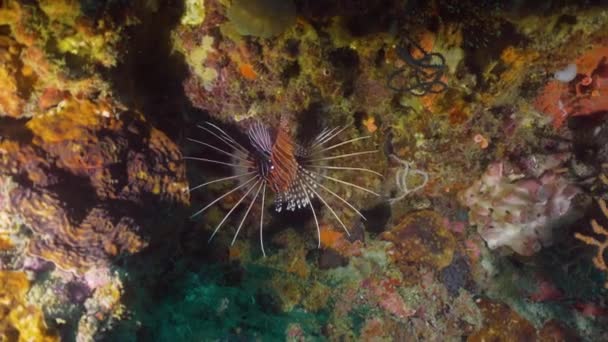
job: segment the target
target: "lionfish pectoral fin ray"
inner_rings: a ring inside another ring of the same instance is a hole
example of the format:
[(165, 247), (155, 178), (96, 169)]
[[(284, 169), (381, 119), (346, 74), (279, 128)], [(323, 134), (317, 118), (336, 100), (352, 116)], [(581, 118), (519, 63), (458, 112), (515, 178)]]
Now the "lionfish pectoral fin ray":
[(307, 160), (310, 162), (324, 161), (344, 158), (356, 156), (367, 154), (376, 153), (379, 151), (377, 150), (371, 150), (367, 151), (356, 152), (345, 154), (327, 157), (322, 158), (318, 158)]
[(233, 239), (231, 243), (231, 246), (233, 246), (245, 221), (249, 214), (253, 206), (253, 205), (257, 199), (261, 190), (264, 185), (264, 182), (262, 181), (259, 186), (245, 213), (234, 235)]
[(299, 181), (299, 185), (304, 194), (306, 198), (307, 202), (311, 209), (315, 223), (317, 231), (318, 241), (318, 248), (322, 247), (321, 246), (321, 237), (319, 224), (318, 220), (313, 204), (309, 195), (302, 183), (301, 178)]
[(235, 139), (222, 129), (216, 125), (208, 121), (204, 123), (216, 129), (224, 138), (225, 139), (232, 143), (235, 147), (233, 148), (241, 150), (244, 153), (248, 153), (248, 149), (238, 142)]
[(249, 153), (248, 152), (247, 150), (235, 141), (235, 140), (228, 136), (227, 137), (223, 136), (225, 133), (221, 136), (217, 133), (204, 126), (198, 125), (197, 127), (204, 130), (217, 138), (231, 148), (235, 150), (237, 150), (245, 154)]
[(189, 156), (184, 156), (183, 159), (190, 160), (194, 160), (207, 162), (212, 163), (229, 166), (234, 167), (247, 168), (248, 170), (251, 166), (241, 164), (237, 164), (225, 162), (204, 158)]
[(347, 140), (333, 145), (328, 147), (325, 147), (315, 152), (326, 152), (330, 150), (334, 149), (347, 144), (362, 140), (371, 138), (371, 136), (361, 136), (363, 137), (359, 137)]
[(314, 139), (310, 142), (310, 146), (313, 146), (320, 142), (327, 136), (330, 134), (332, 134), (336, 129), (336, 127), (335, 127), (331, 129), (325, 128), (321, 133), (314, 137)]
[(317, 173), (316, 175), (342, 184), (351, 186), (355, 188), (372, 194), (380, 198), (380, 194), (377, 193), (371, 190), (357, 185), (352, 183), (348, 182), (332, 177), (320, 174)]
[(245, 150), (247, 150), (241, 145), (225, 131), (218, 126), (209, 121), (207, 121), (204, 123), (214, 128), (227, 139), (241, 147)]
[(346, 125), (336, 131), (331, 133), (332, 134), (322, 139), (320, 139), (320, 141), (313, 146), (310, 147), (313, 148), (317, 148), (330, 141), (335, 137), (337, 136), (349, 127), (351, 126), (350, 124), (348, 125)]
[(191, 219), (197, 216), (216, 203), (227, 196), (241, 188), (242, 188), (253, 181), (259, 177), (255, 176), (238, 186), (225, 193), (211, 202), (201, 209), (189, 217), (191, 218)]
[(338, 129), (340, 128), (336, 127), (335, 127), (331, 129), (324, 129), (320, 134), (315, 137), (309, 145), (310, 149), (314, 149), (322, 145), (327, 137), (332, 134)]
[(203, 145), (223, 154), (237, 159), (242, 160), (250, 164), (251, 164), (251, 161), (245, 158), (236, 155), (236, 154), (228, 152), (217, 147), (199, 140), (194, 139), (190, 138), (187, 138), (187, 140)]
[(312, 182), (340, 200), (341, 201), (356, 213), (364, 220), (367, 221), (366, 217), (350, 203), (345, 199), (333, 191), (322, 184), (318, 182), (311, 176), (305, 172), (304, 173), (311, 181)]
[(343, 222), (335, 212), (334, 210), (325, 200), (313, 187), (308, 184), (308, 182), (305, 182), (305, 186), (312, 192), (313, 192), (318, 199), (328, 208), (333, 215), (343, 228), (347, 235), (347, 236), (351, 236), (349, 231)]
[(259, 233), (260, 237), (260, 244), (263, 256), (266, 257), (266, 254), (264, 249), (263, 238), (263, 228), (264, 212), (266, 185), (266, 181), (263, 181), (263, 187), (261, 200), (261, 204), (260, 225)]
[(252, 171), (250, 172), (244, 173), (227, 177), (225, 177), (217, 179), (200, 184), (188, 189), (188, 192), (191, 192), (199, 188), (215, 183), (224, 181), (241, 177), (253, 174), (257, 171)]
[(257, 179), (259, 180), (247, 189), (247, 190), (236, 203), (232, 207), (216, 227), (209, 239), (208, 242), (209, 244), (211, 241), (219, 230), (222, 225), (240, 204), (249, 194), (261, 181), (261, 180)]
[(336, 166), (316, 165), (306, 165), (306, 167), (316, 168), (320, 169), (339, 170), (344, 170), (357, 171), (368, 172), (376, 175), (383, 178), (385, 177), (380, 173), (370, 169), (354, 167), (340, 166)]

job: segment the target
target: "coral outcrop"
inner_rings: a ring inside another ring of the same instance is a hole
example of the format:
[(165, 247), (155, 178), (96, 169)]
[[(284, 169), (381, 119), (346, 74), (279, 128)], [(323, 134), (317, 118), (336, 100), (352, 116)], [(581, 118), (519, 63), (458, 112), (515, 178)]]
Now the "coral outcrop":
[[(6, 140), (2, 142), (2, 163), (5, 176), (28, 179), (29, 183), (16, 181), (18, 185), (9, 192), (10, 202), (9, 211), (20, 218), (34, 233), (29, 248), (31, 254), (53, 262), (63, 269), (83, 274), (90, 267), (105, 263), (111, 258), (126, 253), (134, 253), (141, 250), (146, 244), (142, 231), (130, 212), (116, 212), (109, 200), (135, 204), (148, 201), (147, 196), (156, 197), (158, 201), (184, 203), (188, 202), (183, 164), (180, 160), (180, 153), (164, 134), (146, 124), (142, 116), (137, 113), (125, 111), (107, 102), (96, 103), (86, 100), (66, 99), (57, 107), (27, 122), (26, 127), (32, 136), (32, 145)], [(65, 196), (63, 187), (73, 181), (77, 192)], [(79, 213), (74, 212), (74, 204), (78, 202)]]

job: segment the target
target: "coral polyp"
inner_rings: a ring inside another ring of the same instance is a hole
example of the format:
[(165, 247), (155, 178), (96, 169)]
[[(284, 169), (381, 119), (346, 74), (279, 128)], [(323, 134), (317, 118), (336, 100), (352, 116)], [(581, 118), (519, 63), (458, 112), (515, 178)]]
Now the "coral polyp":
[(367, 150), (331, 155), (327, 153), (345, 145), (369, 138), (371, 136), (362, 136), (339, 142), (333, 142), (348, 126), (325, 129), (312, 139), (304, 143), (300, 143), (295, 140), (286, 121), (282, 120), (278, 127), (270, 127), (260, 122), (253, 122), (247, 131), (248, 143), (241, 143), (215, 124), (207, 122), (199, 127), (222, 143), (223, 148), (200, 140), (188, 139), (231, 158), (227, 161), (191, 156), (184, 158), (203, 162), (230, 166), (236, 174), (202, 183), (189, 189), (193, 191), (211, 184), (224, 181), (239, 180), (238, 185), (221, 195), (193, 214), (192, 218), (199, 215), (223, 199), (238, 191), (244, 192), (215, 228), (209, 240), (210, 242), (232, 213), (253, 193), (253, 196), (231, 242), (234, 243), (255, 202), (259, 199), (262, 209), (259, 220), (259, 236), (262, 253), (266, 255), (263, 242), (264, 208), (268, 188), (274, 196), (275, 210), (280, 213), (283, 209), (290, 211), (310, 208), (317, 229), (318, 247), (321, 247), (321, 232), (318, 214), (311, 202), (315, 197), (326, 207), (348, 235), (349, 231), (337, 212), (321, 193), (331, 196), (365, 220), (364, 215), (350, 202), (323, 184), (326, 180), (377, 196), (378, 193), (366, 187), (325, 174), (329, 170), (341, 170), (371, 173), (381, 178), (382, 174), (370, 169), (350, 166), (328, 165), (328, 161), (354, 157), (379, 152), (375, 150)]

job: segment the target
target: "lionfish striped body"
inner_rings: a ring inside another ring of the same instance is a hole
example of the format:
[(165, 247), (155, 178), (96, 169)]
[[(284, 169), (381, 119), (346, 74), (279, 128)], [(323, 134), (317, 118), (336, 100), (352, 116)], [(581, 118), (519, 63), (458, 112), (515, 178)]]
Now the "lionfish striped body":
[(220, 228), (246, 198), (252, 198), (240, 222), (232, 241), (234, 243), (255, 202), (260, 198), (261, 208), (259, 235), (262, 252), (265, 256), (263, 241), (263, 215), (267, 189), (274, 193), (275, 209), (278, 213), (284, 209), (292, 211), (304, 208), (310, 208), (315, 222), (320, 248), (320, 231), (317, 213), (311, 203), (313, 198), (317, 198), (332, 214), (348, 235), (348, 230), (338, 215), (321, 194), (326, 193), (338, 199), (363, 219), (366, 219), (352, 204), (324, 185), (321, 181), (328, 180), (379, 196), (376, 192), (355, 184), (323, 174), (328, 170), (344, 170), (370, 172), (381, 177), (381, 174), (369, 169), (354, 167), (325, 165), (326, 161), (357, 156), (377, 152), (377, 150), (362, 151), (345, 154), (327, 156), (327, 152), (344, 145), (360, 140), (369, 138), (368, 136), (356, 138), (326, 146), (348, 127), (328, 129), (324, 130), (310, 142), (304, 145), (296, 143), (287, 126), (283, 120), (280, 125), (274, 129), (256, 121), (248, 129), (249, 145), (246, 147), (217, 126), (209, 122), (199, 127), (219, 140), (224, 146), (220, 147), (198, 140), (189, 139), (230, 157), (230, 162), (196, 157), (184, 157), (188, 159), (230, 166), (236, 171), (234, 175), (202, 183), (188, 190), (192, 191), (213, 183), (231, 180), (240, 180), (238, 185), (214, 200), (191, 216), (197, 216), (222, 199), (238, 191), (245, 192), (215, 228), (209, 240), (211, 241)]

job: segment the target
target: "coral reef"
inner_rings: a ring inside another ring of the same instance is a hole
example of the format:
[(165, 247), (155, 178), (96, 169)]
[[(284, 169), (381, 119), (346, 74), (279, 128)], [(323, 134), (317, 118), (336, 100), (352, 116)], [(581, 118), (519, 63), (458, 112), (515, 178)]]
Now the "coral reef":
[[(150, 222), (158, 219), (158, 215), (149, 211), (149, 206), (184, 206), (189, 200), (184, 166), (178, 147), (166, 134), (154, 127), (140, 111), (128, 109), (118, 101), (101, 71), (117, 66), (120, 54), (118, 47), (129, 21), (126, 9), (115, 4), (99, 7), (93, 14), (83, 1), (40, 1), (26, 3), (10, 1), (0, 5), (0, 24), (3, 28), (0, 39), (0, 76), (6, 85), (0, 93), (0, 279), (2, 296), (1, 339), (25, 341), (67, 340), (90, 341), (96, 339), (116, 321), (124, 318), (122, 274), (110, 270), (117, 261), (143, 250), (150, 242), (158, 243), (169, 230), (150, 228)], [(23, 270), (30, 275), (31, 285)]]
[[(0, 221), (0, 340), (17, 341), (313, 340), (414, 341), (608, 340), (606, 262), (608, 179), (608, 64), (606, 8), (601, 2), (443, 1), (242, 0), (118, 1), (30, 0), (0, 2)], [(273, 176), (292, 176), (311, 163), (257, 149), (243, 158), (231, 148), (266, 142), (247, 132), (252, 125), (267, 125), (288, 154), (303, 156), (327, 127), (345, 127), (328, 154), (333, 163), (322, 163), (318, 176), (342, 180), (309, 187), (313, 211), (273, 211), (270, 200), (244, 208), (236, 205), (257, 195), (214, 180), (220, 177), (237, 181), (237, 167), (265, 176), (259, 165), (273, 165)], [(220, 198), (199, 220), (189, 220), (192, 209)], [(212, 165), (183, 162), (184, 155), (218, 161)], [(356, 210), (328, 210), (343, 207), (346, 200)], [(261, 220), (239, 220), (245, 216), (265, 218)], [(206, 244), (215, 228), (215, 242)], [(266, 251), (257, 248), (262, 237)], [(380, 195), (370, 201), (369, 191)]]
[[(394, 1), (372, 1), (363, 6), (330, 1), (321, 5), (308, 1), (296, 1), (297, 20), (272, 33), (272, 44), (252, 28), (240, 28), (233, 7), (225, 2), (207, 0), (204, 20), (192, 25), (178, 25), (172, 35), (174, 49), (182, 55), (189, 68), (183, 91), (192, 104), (235, 131), (247, 127), (251, 119), (273, 125), (280, 117), (294, 123), (294, 131), (305, 136), (319, 126), (353, 121), (352, 140), (369, 133), (382, 149), (379, 158), (355, 159), (359, 166), (378, 165), (384, 175), (382, 203), (374, 203), (346, 194), (368, 219), (345, 224), (364, 231), (351, 238), (325, 220), (329, 217), (326, 209), (320, 221), (321, 251), (312, 251), (313, 242), (291, 229), (308, 231), (301, 217), (273, 217), (276, 223), (263, 233), (271, 239), (273, 252), (260, 261), (245, 242), (229, 248), (229, 259), (248, 271), (256, 263), (281, 270), (285, 275), (271, 277), (268, 283), (279, 311), (289, 315), (308, 305), (307, 290), (322, 285), (331, 300), (319, 304), (318, 321), (328, 339), (402, 339), (435, 340), (437, 336), (470, 339), (563, 336), (600, 336), (598, 326), (578, 317), (576, 306), (560, 302), (564, 297), (601, 307), (602, 295), (584, 271), (584, 261), (571, 266), (576, 278), (590, 290), (588, 297), (560, 287), (557, 277), (568, 276), (556, 271), (551, 278), (536, 269), (566, 263), (570, 258), (560, 254), (550, 264), (548, 255), (573, 243), (572, 224), (586, 212), (576, 205), (581, 197), (586, 204), (589, 190), (602, 197), (604, 188), (580, 186), (570, 173), (587, 168), (596, 172), (579, 172), (599, 178), (604, 150), (601, 99), (597, 98), (604, 84), (601, 54), (606, 24), (592, 7), (535, 9), (524, 5), (462, 4), (407, 5)], [(574, 62), (578, 75), (559, 94), (575, 107), (588, 113), (567, 115), (561, 123), (551, 120), (550, 109), (538, 107), (546, 85), (554, 82), (553, 73)], [(572, 118), (593, 117), (594, 137), (584, 137), (587, 124), (574, 128)], [(285, 334), (296, 339), (316, 334), (294, 322)], [(513, 324), (503, 332), (495, 332), (501, 318), (510, 317)], [(356, 175), (363, 184), (373, 184), (367, 176)], [(582, 90), (580, 82), (589, 82), (596, 88)], [(491, 299), (474, 301), (477, 294), (488, 294)], [(509, 287), (508, 279), (522, 283)], [(214, 225), (210, 216), (203, 226)], [(590, 55), (588, 63), (578, 59)]]

